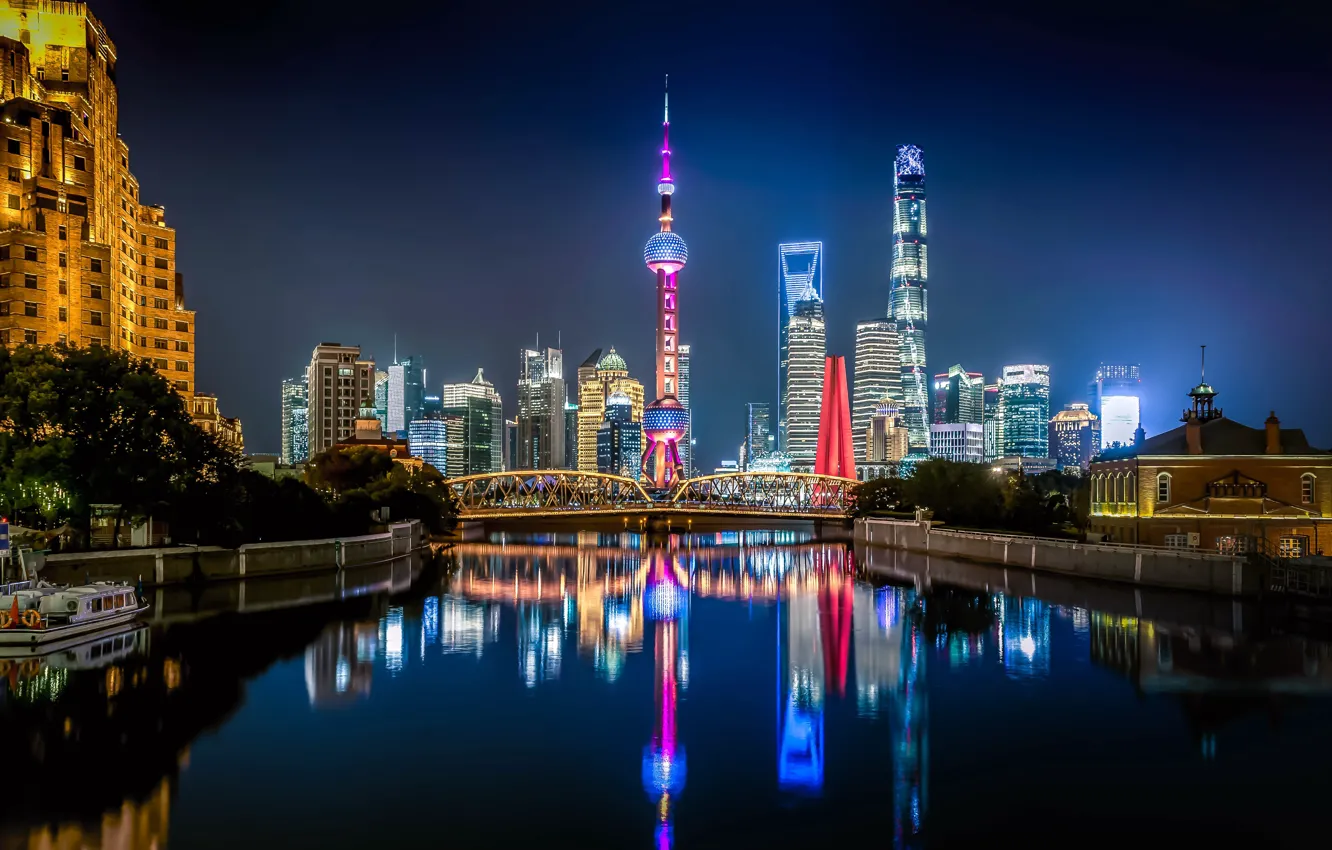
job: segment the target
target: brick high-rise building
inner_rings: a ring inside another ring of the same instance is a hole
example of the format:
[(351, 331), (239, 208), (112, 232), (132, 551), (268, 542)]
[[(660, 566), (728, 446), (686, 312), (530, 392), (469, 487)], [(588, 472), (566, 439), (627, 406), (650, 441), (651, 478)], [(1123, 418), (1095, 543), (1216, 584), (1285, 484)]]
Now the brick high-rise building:
[(70, 344), (85, 347), (100, 346), (146, 358), (188, 399), (195, 393), (195, 313), (186, 309), (182, 275), (177, 271), (175, 231), (167, 225), (164, 209), (142, 203), (138, 182), (129, 168), (129, 146), (118, 136), (117, 50), (100, 21), (82, 3), (47, 0), (9, 0), (0, 6), (0, 177), (6, 202), (0, 203), (0, 344)]

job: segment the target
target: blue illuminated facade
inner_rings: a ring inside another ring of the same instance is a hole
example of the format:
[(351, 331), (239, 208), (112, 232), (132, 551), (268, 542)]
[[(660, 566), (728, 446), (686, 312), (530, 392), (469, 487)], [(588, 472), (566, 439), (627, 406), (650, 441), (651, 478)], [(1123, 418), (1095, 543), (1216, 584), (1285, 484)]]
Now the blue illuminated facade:
[(779, 243), (778, 315), (779, 335), (779, 363), (777, 440), (776, 451), (788, 452), (786, 432), (789, 411), (787, 393), (789, 358), (789, 324), (795, 314), (797, 305), (803, 301), (823, 301), (823, 271), (822, 242)]
[(901, 383), (904, 400), (903, 413), (908, 431), (909, 446), (912, 453), (922, 454), (928, 451), (930, 414), (929, 377), (926, 362), (926, 330), (928, 319), (928, 260), (925, 174), (922, 151), (917, 145), (898, 145), (895, 161), (893, 220), (893, 246), (889, 314), (899, 328)]

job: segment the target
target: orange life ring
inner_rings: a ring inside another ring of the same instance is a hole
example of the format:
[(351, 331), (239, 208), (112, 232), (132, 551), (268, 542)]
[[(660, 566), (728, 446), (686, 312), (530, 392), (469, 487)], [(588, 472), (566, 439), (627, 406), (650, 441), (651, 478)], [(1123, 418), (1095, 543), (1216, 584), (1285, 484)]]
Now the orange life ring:
[(4, 659), (0, 661), (0, 677), (7, 676), (9, 672), (10, 668), (10, 660)]
[(0, 629), (8, 629), (14, 627), (14, 622), (7, 611), (0, 610)]
[(42, 626), (42, 617), (39, 611), (33, 609), (29, 609), (23, 613), (21, 618), (24, 626), (29, 629), (40, 629)]

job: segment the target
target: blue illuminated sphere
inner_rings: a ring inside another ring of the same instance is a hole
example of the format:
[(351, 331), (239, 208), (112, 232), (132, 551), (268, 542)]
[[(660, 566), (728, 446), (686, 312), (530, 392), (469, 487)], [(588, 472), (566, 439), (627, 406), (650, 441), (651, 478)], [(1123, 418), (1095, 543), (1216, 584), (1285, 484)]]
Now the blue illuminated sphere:
[(687, 261), (687, 247), (685, 241), (674, 232), (664, 231), (653, 235), (646, 244), (644, 252), (645, 264), (653, 271), (663, 270), (668, 274), (674, 274), (684, 267)]
[(676, 399), (668, 397), (651, 402), (644, 410), (642, 420), (643, 430), (655, 440), (680, 441), (687, 432), (689, 424), (689, 412)]

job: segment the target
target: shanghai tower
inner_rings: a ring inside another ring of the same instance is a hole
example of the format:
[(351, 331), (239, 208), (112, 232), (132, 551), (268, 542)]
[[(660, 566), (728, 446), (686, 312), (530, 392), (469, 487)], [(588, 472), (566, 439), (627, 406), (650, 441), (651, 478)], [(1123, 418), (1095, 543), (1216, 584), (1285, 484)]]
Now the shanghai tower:
[(928, 317), (928, 264), (925, 176), (922, 150), (913, 144), (897, 146), (895, 165), (893, 226), (894, 238), (891, 273), (890, 316), (897, 323), (901, 350), (900, 362), (904, 417), (907, 425), (910, 451), (918, 454), (928, 451), (930, 414), (926, 360), (926, 328)]

